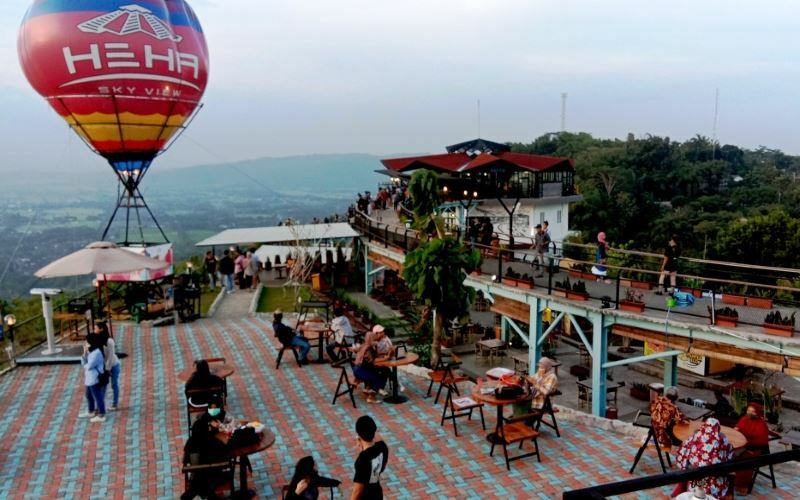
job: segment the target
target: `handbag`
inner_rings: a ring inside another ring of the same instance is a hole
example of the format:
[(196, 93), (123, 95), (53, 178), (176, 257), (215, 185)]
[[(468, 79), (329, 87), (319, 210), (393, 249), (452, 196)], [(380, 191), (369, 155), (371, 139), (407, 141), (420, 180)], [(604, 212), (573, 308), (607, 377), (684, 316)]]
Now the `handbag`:
[(111, 374), (110, 372), (105, 370), (101, 373), (98, 369), (98, 382), (101, 386), (105, 386), (109, 384)]
[(499, 380), (500, 384), (495, 388), (495, 397), (502, 399), (511, 399), (516, 398), (525, 394), (524, 382), (521, 378), (513, 374), (501, 376)]

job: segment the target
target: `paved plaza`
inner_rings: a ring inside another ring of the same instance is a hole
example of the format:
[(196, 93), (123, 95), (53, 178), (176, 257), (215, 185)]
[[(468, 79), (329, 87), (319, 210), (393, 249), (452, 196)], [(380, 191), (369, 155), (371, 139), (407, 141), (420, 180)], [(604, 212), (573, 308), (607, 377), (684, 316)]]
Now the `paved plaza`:
[[(295, 462), (304, 455), (314, 454), (321, 473), (344, 481), (337, 496), (350, 495), (356, 446), (354, 424), (359, 415), (371, 414), (390, 449), (389, 463), (382, 481), (387, 498), (558, 498), (563, 490), (629, 478), (627, 471), (638, 444), (632, 438), (561, 420), (562, 438), (545, 428), (539, 441), (543, 456), (541, 465), (533, 458), (513, 462), (511, 472), (506, 471), (501, 452), (492, 457), (479, 421), (459, 421), (459, 437), (454, 437), (451, 426), (439, 427), (440, 407), (424, 397), (428, 382), (407, 374), (400, 374), (410, 400), (404, 405), (368, 405), (360, 398), (356, 409), (344, 398), (334, 406), (329, 404), (339, 373), (328, 365), (297, 366), (291, 359), (275, 371), (276, 343), (268, 321), (259, 317), (225, 320), (206, 319), (169, 328), (116, 325), (118, 349), (130, 355), (123, 360), (121, 410), (111, 413), (104, 424), (93, 424), (76, 416), (85, 408), (81, 368), (75, 365), (21, 367), (0, 378), (0, 498), (176, 498), (183, 490), (180, 462), (187, 431), (183, 382), (176, 376), (197, 358), (222, 356), (237, 369), (228, 380), (228, 413), (235, 417), (260, 420), (278, 436), (272, 448), (251, 457), (253, 472), (251, 484), (262, 498), (280, 498), (280, 487), (289, 482)], [(793, 498), (800, 487), (796, 463), (777, 466), (779, 490), (770, 490), (761, 478), (751, 498)], [(649, 452), (636, 472), (636, 477), (658, 473), (657, 459)], [(666, 497), (667, 490), (640, 493), (641, 498)], [(494, 408), (486, 408), (487, 427), (494, 426)]]

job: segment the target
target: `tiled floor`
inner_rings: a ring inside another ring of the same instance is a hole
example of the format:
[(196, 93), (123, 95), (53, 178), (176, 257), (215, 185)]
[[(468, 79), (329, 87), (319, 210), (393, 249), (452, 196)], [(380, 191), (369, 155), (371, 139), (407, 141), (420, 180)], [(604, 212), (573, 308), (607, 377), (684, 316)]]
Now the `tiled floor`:
[[(460, 437), (453, 436), (451, 427), (439, 427), (439, 407), (423, 397), (427, 384), (422, 380), (404, 377), (410, 401), (400, 406), (359, 404), (357, 411), (343, 401), (334, 406), (329, 403), (338, 373), (325, 364), (300, 367), (286, 362), (278, 372), (273, 368), (276, 351), (270, 326), (260, 319), (205, 320), (169, 328), (118, 326), (118, 347), (131, 355), (123, 360), (121, 410), (111, 414), (103, 425), (76, 418), (84, 406), (81, 369), (76, 365), (22, 367), (0, 378), (0, 498), (175, 498), (183, 489), (178, 463), (186, 436), (185, 408), (181, 382), (175, 376), (197, 357), (225, 356), (238, 370), (229, 380), (229, 411), (232, 415), (261, 420), (278, 435), (274, 446), (252, 458), (253, 476), (251, 483), (263, 498), (279, 498), (281, 485), (288, 482), (294, 463), (304, 455), (314, 454), (322, 474), (344, 480), (340, 493), (349, 495), (355, 450), (354, 421), (364, 413), (374, 416), (390, 449), (390, 459), (383, 483), (388, 498), (555, 498), (564, 490), (625, 478), (636, 446), (629, 438), (601, 433), (585, 426), (563, 422), (561, 440), (548, 431), (540, 441), (544, 462), (528, 459), (513, 463), (511, 472), (506, 471), (501, 457), (488, 458), (489, 447), (477, 421), (460, 423)], [(760, 480), (754, 496), (791, 498), (800, 488), (796, 463), (779, 466), (779, 490), (768, 490)], [(635, 474), (656, 473), (656, 461), (648, 455)], [(487, 425), (494, 425), (494, 410), (487, 409)], [(645, 492), (642, 498), (652, 498), (656, 492)]]

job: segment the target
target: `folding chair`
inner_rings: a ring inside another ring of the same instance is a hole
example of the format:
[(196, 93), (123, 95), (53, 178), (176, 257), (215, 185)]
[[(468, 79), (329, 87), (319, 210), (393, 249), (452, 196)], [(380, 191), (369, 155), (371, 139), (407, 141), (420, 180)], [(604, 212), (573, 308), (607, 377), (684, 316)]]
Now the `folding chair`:
[[(510, 462), (521, 459), (533, 456), (537, 456), (537, 461), (541, 464), (541, 456), (537, 440), (539, 433), (528, 423), (534, 421), (540, 414), (533, 412), (509, 418), (503, 419), (502, 425), (498, 426), (496, 438), (492, 440), (492, 446), (490, 452), (490, 456), (492, 456), (496, 445), (502, 445), (507, 469), (510, 471)], [(507, 446), (519, 442), (520, 444), (519, 448), (522, 449), (525, 440), (531, 440), (534, 445), (534, 451), (509, 458)]]
[[(330, 365), (337, 368), (341, 368), (341, 372), (331, 405), (335, 405), (337, 399), (343, 395), (348, 394), (351, 400), (354, 409), (357, 408), (354, 395), (355, 390), (359, 383), (353, 372), (353, 361), (351, 357), (347, 357), (333, 363)], [(350, 369), (351, 375), (348, 374), (348, 366)]]
[[(235, 464), (232, 458), (226, 461), (215, 463), (191, 465), (192, 464), (184, 464), (181, 471), (184, 475), (184, 489), (188, 492), (190, 480), (190, 476), (194, 474), (206, 474), (213, 471), (223, 472), (227, 480), (225, 484), (230, 488), (230, 494), (234, 495), (235, 491), (234, 478), (234, 474)], [(219, 485), (215, 490), (215, 494), (223, 492), (223, 485)], [(218, 496), (223, 497), (220, 493)]]
[(456, 369), (461, 366), (460, 360), (451, 362), (443, 362), (441, 370), (435, 370), (429, 374), (431, 381), (429, 385), (429, 389), (426, 397), (430, 397), (431, 391), (434, 383), (439, 383), (439, 385), (434, 403), (437, 404), (443, 389), (451, 385), (455, 393), (460, 396), (460, 392), (456, 383), (470, 380), (467, 376), (457, 372)]
[[(768, 473), (761, 470), (761, 467), (755, 469), (753, 475), (753, 476), (748, 488), (748, 494), (751, 494), (753, 490), (755, 482), (759, 475), (760, 475), (771, 480), (773, 490), (777, 487), (773, 466), (771, 463), (768, 467)], [(764, 446), (760, 447), (760, 452), (762, 455), (770, 453), (769, 444)], [(779, 435), (776, 437), (780, 437)]]
[(189, 432), (191, 435), (192, 419), (192, 415), (206, 412), (209, 404), (199, 401), (206, 401), (213, 397), (221, 397), (223, 404), (223, 409), (226, 405), (226, 397), (224, 387), (215, 387), (213, 388), (189, 389), (185, 391), (187, 411), (187, 423)]
[[(542, 424), (555, 430), (557, 437), (561, 438), (555, 415), (555, 411), (552, 405), (551, 397), (563, 394), (557, 390), (551, 395), (548, 395), (545, 399), (543, 406), (540, 411), (540, 416), (536, 423), (535, 429), (539, 431)], [(550, 415), (550, 422), (545, 421), (544, 417)]]
[(294, 356), (298, 366), (302, 367), (299, 356), (297, 352), (295, 347), (291, 345), (285, 345), (281, 344), (281, 347), (278, 353), (276, 364), (276, 369), (279, 369), (281, 361), (285, 350), (290, 350)]
[[(672, 466), (668, 448), (663, 450), (656, 437), (650, 416), (649, 411), (640, 410), (637, 414), (632, 425), (649, 429), (648, 433), (644, 441), (638, 450), (633, 463), (629, 471), (630, 475), (633, 473), (644, 452), (649, 447), (649, 443), (652, 439), (663, 473), (668, 472), (664, 463), (664, 456), (666, 456), (666, 462), (671, 468)], [(640, 417), (647, 417), (646, 421), (639, 421)]]
[(483, 430), (485, 430), (485, 422), (483, 412), (483, 403), (479, 403), (469, 397), (460, 397), (453, 400), (453, 394), (457, 389), (454, 382), (446, 384), (447, 391), (440, 423), (440, 426), (444, 426), (445, 420), (452, 420), (454, 432), (456, 437), (458, 436), (456, 418), (466, 417), (471, 421), (472, 414), (475, 409), (479, 410)]

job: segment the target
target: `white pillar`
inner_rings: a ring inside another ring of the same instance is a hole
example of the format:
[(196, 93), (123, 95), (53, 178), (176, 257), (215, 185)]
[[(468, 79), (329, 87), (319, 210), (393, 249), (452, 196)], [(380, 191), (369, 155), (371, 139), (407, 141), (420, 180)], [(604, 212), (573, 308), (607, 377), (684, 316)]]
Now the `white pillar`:
[(52, 355), (61, 352), (61, 349), (55, 347), (53, 319), (53, 309), (51, 297), (60, 294), (62, 290), (54, 289), (42, 289), (36, 288), (29, 291), (33, 295), (40, 295), (42, 300), (43, 317), (46, 330), (47, 344), (47, 348), (41, 352), (44, 355)]

